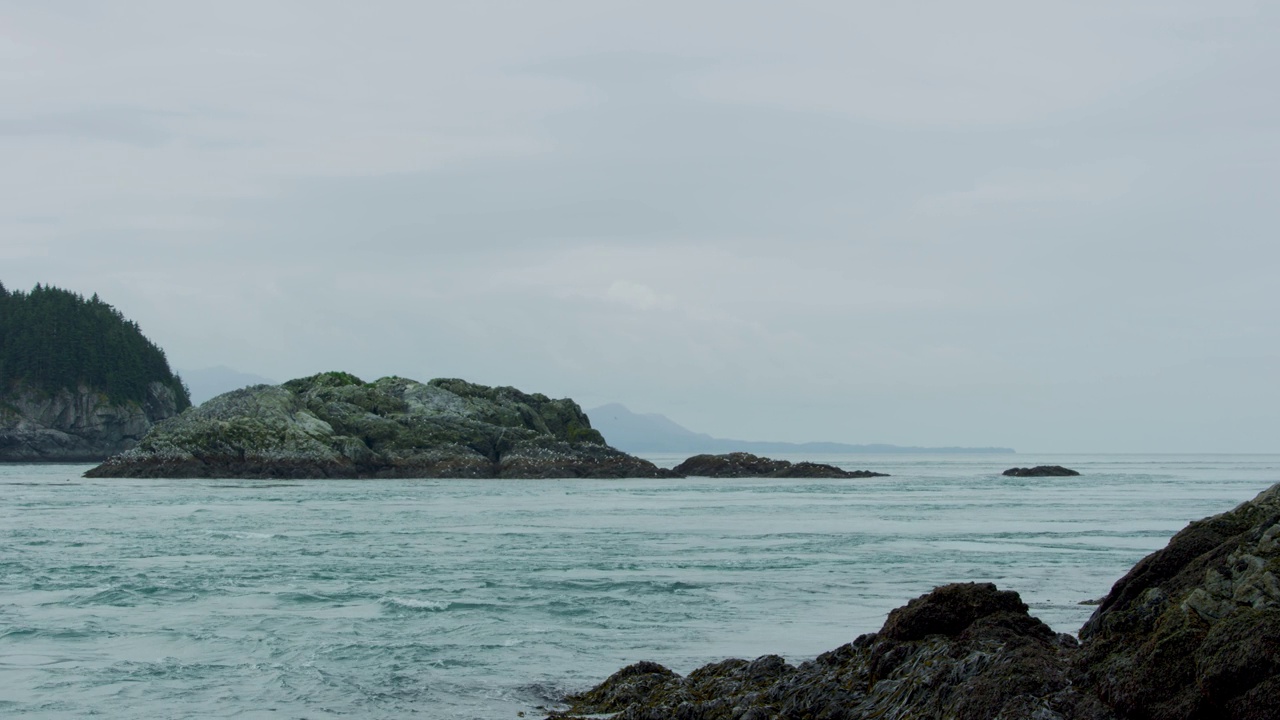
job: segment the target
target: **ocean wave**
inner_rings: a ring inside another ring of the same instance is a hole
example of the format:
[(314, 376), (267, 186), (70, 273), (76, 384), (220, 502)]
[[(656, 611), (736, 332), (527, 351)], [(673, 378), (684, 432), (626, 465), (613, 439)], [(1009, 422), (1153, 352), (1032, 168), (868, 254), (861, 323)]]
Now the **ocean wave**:
[(360, 595), (353, 593), (325, 593), (298, 591), (275, 592), (275, 598), (279, 601), (286, 604), (312, 605), (319, 604), (331, 604), (338, 605), (361, 599)]
[(269, 533), (245, 531), (211, 530), (204, 533), (211, 537), (237, 539), (253, 540), (276, 539), (283, 539), (288, 537), (287, 535), (278, 533)]
[(454, 604), (448, 601), (392, 597), (385, 597), (378, 600), (381, 604), (393, 609), (426, 612), (437, 612), (449, 609)]
[(55, 640), (80, 640), (98, 637), (104, 634), (97, 630), (87, 629), (73, 629), (67, 628), (59, 629), (22, 626), (15, 626), (0, 631), (0, 640), (17, 640), (32, 639)]
[(140, 604), (191, 600), (197, 597), (197, 593), (191, 590), (153, 585), (135, 585), (100, 588), (89, 594), (74, 596), (66, 600), (63, 604), (80, 607), (87, 606), (102, 606), (131, 607)]
[(705, 589), (705, 584), (681, 580), (657, 579), (627, 579), (614, 576), (602, 578), (575, 578), (542, 580), (537, 583), (538, 587), (555, 592), (624, 593), (628, 595), (649, 594), (681, 594)]

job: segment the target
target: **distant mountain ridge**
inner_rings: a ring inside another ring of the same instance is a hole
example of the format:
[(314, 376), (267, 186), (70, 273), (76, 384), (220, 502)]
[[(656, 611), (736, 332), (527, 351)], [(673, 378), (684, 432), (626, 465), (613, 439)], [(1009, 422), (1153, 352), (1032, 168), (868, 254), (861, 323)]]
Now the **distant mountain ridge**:
[(222, 365), (198, 369), (184, 369), (180, 372), (189, 389), (192, 404), (197, 405), (226, 392), (260, 384), (275, 385), (277, 381), (258, 375), (244, 372)]
[(1003, 447), (924, 447), (883, 444), (852, 444), (832, 442), (808, 442), (802, 443), (724, 439), (692, 431), (657, 413), (642, 414), (633, 412), (620, 403), (611, 403), (588, 410), (587, 414), (593, 427), (601, 432), (611, 446), (632, 453), (724, 453), (728, 452), (833, 454), (848, 453), (942, 453), (1013, 454), (1014, 449)]

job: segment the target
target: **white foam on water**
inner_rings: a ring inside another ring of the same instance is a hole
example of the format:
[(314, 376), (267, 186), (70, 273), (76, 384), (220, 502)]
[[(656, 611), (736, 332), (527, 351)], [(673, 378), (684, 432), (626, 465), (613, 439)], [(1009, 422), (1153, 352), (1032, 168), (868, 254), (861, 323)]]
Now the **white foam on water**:
[(447, 601), (394, 597), (385, 597), (380, 599), (380, 602), (389, 606), (409, 609), (414, 610), (437, 611), (443, 611), (449, 609), (451, 603)]
[(222, 530), (208, 530), (205, 534), (212, 537), (249, 540), (257, 540), (280, 539), (285, 538), (288, 536), (280, 533)]

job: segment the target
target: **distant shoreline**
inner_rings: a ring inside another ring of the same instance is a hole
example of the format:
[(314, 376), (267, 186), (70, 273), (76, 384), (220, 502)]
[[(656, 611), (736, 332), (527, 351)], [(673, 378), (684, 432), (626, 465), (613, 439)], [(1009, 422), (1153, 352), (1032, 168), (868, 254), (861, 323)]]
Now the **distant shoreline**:
[(857, 444), (821, 441), (797, 443), (793, 442), (725, 439), (689, 430), (663, 415), (655, 413), (635, 413), (618, 402), (586, 410), (594, 428), (600, 431), (612, 446), (629, 453), (657, 453), (720, 454), (740, 451), (761, 454), (990, 454), (1010, 455), (1016, 453), (1013, 448), (995, 446), (973, 447), (948, 446), (936, 447), (894, 445), (885, 443)]
[(762, 441), (738, 441), (711, 437), (710, 442), (680, 446), (650, 446), (631, 444), (618, 448), (633, 453), (720, 453), (738, 451), (757, 453), (822, 455), (868, 454), (896, 454), (1012, 455), (1017, 453), (1016, 449), (1003, 447), (928, 447), (885, 445), (853, 445), (825, 442), (793, 443)]

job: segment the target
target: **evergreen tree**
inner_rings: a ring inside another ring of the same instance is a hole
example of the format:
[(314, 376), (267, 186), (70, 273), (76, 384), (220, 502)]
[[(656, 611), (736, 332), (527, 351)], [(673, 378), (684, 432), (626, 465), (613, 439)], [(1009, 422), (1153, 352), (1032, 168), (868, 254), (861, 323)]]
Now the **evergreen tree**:
[(144, 336), (137, 324), (124, 318), (122, 314), (95, 294), (87, 301), (81, 295), (49, 286), (36, 285), (31, 292), (9, 291), (0, 282), (0, 397), (21, 383), (52, 394), (63, 388), (74, 390), (82, 385), (104, 393), (116, 402), (145, 401), (149, 383), (160, 382), (175, 392), (179, 411), (190, 405), (189, 393), (180, 378), (171, 371), (163, 351)]

